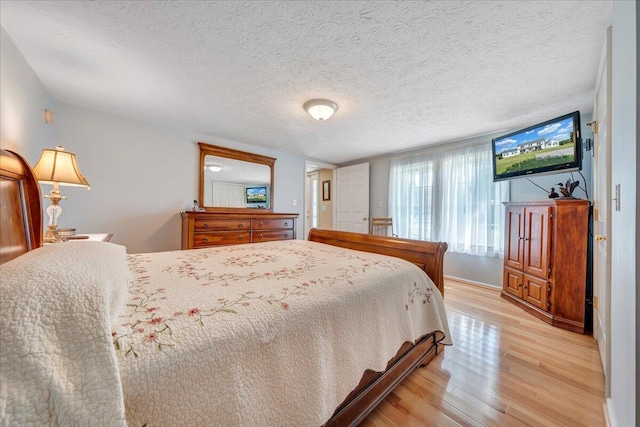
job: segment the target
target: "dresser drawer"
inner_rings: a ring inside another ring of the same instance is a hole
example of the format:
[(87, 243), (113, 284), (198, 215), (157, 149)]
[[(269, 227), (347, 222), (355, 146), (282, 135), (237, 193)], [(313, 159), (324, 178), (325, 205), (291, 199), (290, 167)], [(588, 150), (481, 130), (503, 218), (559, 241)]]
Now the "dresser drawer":
[(234, 232), (200, 233), (194, 234), (194, 247), (202, 247), (218, 245), (226, 245), (247, 243), (251, 243), (251, 233), (247, 231), (245, 232)]
[(199, 219), (199, 218), (194, 221), (194, 231), (199, 232), (206, 231), (219, 230), (223, 230), (227, 231), (232, 230), (249, 230), (251, 225), (251, 219)]
[(282, 240), (288, 240), (293, 239), (293, 230), (277, 230), (269, 231), (267, 230), (263, 231), (257, 230), (252, 231), (252, 242), (255, 243), (267, 241)]
[(252, 219), (252, 228), (254, 231), (257, 230), (289, 229), (293, 229), (294, 220), (289, 218), (290, 219)]

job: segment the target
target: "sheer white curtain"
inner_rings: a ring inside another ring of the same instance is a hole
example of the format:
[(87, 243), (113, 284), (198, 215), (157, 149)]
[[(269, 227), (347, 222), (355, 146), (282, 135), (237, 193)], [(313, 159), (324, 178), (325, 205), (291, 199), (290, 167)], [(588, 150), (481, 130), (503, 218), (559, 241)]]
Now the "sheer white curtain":
[(394, 229), (399, 237), (423, 240), (435, 240), (434, 214), (434, 193), (433, 189), (434, 179), (434, 157), (430, 155), (420, 155), (414, 157), (392, 158), (391, 162), (389, 188), (389, 211), (394, 223)]
[(503, 256), (504, 209), (501, 203), (509, 199), (509, 182), (493, 183), (492, 176), (491, 147), (486, 144), (449, 148), (436, 149), (410, 156), (392, 158), (390, 170), (389, 211), (399, 236), (413, 239), (445, 241), (449, 244), (449, 251), (482, 256)]

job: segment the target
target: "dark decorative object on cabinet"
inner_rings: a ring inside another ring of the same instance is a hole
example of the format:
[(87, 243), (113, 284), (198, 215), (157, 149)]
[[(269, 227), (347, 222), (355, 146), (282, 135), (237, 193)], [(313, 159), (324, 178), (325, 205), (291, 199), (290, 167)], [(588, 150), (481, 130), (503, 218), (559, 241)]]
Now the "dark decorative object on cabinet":
[(559, 189), (563, 197), (568, 198), (575, 198), (572, 194), (575, 189), (579, 186), (580, 181), (573, 181), (572, 183), (571, 179), (568, 179), (565, 184), (559, 183), (557, 184), (561, 187)]

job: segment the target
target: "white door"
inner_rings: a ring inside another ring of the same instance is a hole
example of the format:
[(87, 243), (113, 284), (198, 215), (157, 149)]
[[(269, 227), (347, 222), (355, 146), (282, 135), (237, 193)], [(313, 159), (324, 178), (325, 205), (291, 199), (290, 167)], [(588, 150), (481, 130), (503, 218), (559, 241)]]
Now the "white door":
[(369, 163), (363, 163), (337, 169), (337, 183), (336, 187), (337, 199), (337, 218), (336, 225), (338, 230), (364, 233), (368, 233), (369, 215)]
[(212, 197), (213, 203), (209, 206), (239, 208), (246, 207), (245, 198), (245, 184), (239, 184), (219, 182), (212, 182)]
[(593, 285), (594, 303), (594, 336), (597, 341), (605, 375), (605, 387), (606, 397), (610, 397), (610, 374), (611, 370), (610, 361), (610, 327), (611, 261), (609, 255), (611, 249), (610, 234), (611, 226), (609, 217), (611, 198), (611, 137), (610, 133), (611, 89), (611, 28), (609, 27), (606, 34), (605, 43), (596, 88), (592, 129), (594, 133), (594, 199), (593, 208), (594, 230), (594, 240), (593, 244), (594, 252)]

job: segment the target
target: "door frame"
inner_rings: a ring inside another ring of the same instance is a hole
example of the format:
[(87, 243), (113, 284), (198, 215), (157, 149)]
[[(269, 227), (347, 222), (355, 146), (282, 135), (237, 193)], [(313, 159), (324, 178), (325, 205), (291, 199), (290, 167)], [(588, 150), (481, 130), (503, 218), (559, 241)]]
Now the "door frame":
[[(594, 102), (593, 121), (598, 128), (607, 130), (606, 136), (607, 144), (607, 158), (604, 165), (599, 163), (598, 154), (602, 133), (597, 132), (598, 129), (594, 129), (594, 145), (592, 149), (594, 154), (593, 182), (594, 186), (594, 201), (602, 199), (607, 209), (604, 220), (604, 230), (600, 230), (601, 225), (600, 215), (594, 203), (593, 216), (593, 232), (594, 236), (592, 261), (593, 265), (593, 297), (598, 298), (597, 307), (593, 311), (593, 330), (594, 338), (598, 343), (605, 379), (605, 398), (609, 398), (611, 394), (611, 243), (611, 214), (612, 210), (611, 165), (611, 65), (611, 27), (608, 27), (606, 33), (594, 94)], [(606, 84), (605, 107), (607, 113), (605, 122), (598, 115), (598, 103), (603, 104), (599, 97), (599, 93), (602, 84)], [(597, 256), (603, 244), (606, 260), (604, 265), (598, 265)], [(603, 179), (605, 188), (604, 194), (599, 194), (598, 185)], [(603, 266), (605, 270), (603, 283), (598, 279)], [(605, 240), (598, 242), (597, 234), (604, 236)], [(602, 81), (605, 74), (606, 80)], [(599, 341), (599, 337), (605, 338)]]
[[(307, 183), (307, 177), (308, 173), (323, 169), (329, 169), (333, 170), (333, 181), (335, 184), (335, 178), (337, 165), (322, 162), (309, 159), (304, 159), (304, 169), (303, 180), (304, 184), (303, 193), (304, 191), (303, 198), (304, 202), (303, 213), (304, 217), (303, 220), (304, 240), (306, 240), (308, 236), (308, 232), (310, 228), (308, 222), (309, 220), (307, 214), (311, 208), (311, 197)], [(333, 213), (334, 227), (335, 229), (335, 202), (334, 204)]]

